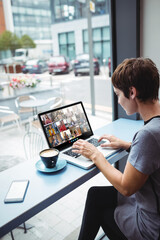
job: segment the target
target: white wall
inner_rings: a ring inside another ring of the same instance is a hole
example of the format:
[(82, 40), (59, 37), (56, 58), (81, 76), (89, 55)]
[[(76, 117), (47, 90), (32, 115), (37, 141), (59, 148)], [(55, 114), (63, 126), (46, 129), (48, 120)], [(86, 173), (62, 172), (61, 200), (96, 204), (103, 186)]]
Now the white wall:
[[(52, 30), (53, 48), (54, 56), (59, 55), (59, 48), (58, 35), (59, 33), (68, 32), (74, 31), (75, 35), (75, 48), (76, 54), (84, 53), (83, 52), (83, 29), (87, 29), (87, 19), (81, 19), (73, 21), (54, 24), (52, 26)], [(104, 16), (100, 16), (94, 17), (92, 19), (92, 28), (96, 28), (100, 27), (109, 26), (109, 15), (102, 15)]]
[(40, 57), (45, 58), (50, 58), (52, 55), (52, 50), (53, 52), (52, 47), (52, 40), (36, 40), (34, 41), (36, 45), (35, 52), (36, 52), (36, 56), (40, 56), (38, 57), (42, 58)]
[(141, 0), (141, 12), (140, 16), (141, 16), (140, 20), (141, 24), (140, 31), (141, 35), (140, 54), (141, 56), (150, 58), (155, 62), (160, 72), (160, 0)]

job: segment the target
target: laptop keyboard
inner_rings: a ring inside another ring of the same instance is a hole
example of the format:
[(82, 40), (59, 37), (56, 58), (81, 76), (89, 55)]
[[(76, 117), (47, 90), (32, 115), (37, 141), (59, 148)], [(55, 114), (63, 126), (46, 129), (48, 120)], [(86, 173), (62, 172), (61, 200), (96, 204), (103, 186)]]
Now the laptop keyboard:
[(64, 154), (66, 154), (72, 157), (76, 158), (80, 156), (82, 154), (72, 152), (72, 149), (70, 149), (64, 152)]
[[(99, 141), (95, 138), (91, 138), (93, 139), (89, 139), (88, 142), (92, 144), (96, 147), (100, 146), (102, 143), (105, 143), (105, 141), (97, 142)], [(72, 152), (72, 149), (70, 149), (64, 152), (64, 154), (66, 154), (72, 157), (76, 158), (80, 156), (82, 154)]]
[(104, 141), (102, 141), (98, 142), (98, 139), (94, 138), (91, 139), (87, 141), (92, 144), (96, 147), (100, 146), (102, 144), (106, 142)]

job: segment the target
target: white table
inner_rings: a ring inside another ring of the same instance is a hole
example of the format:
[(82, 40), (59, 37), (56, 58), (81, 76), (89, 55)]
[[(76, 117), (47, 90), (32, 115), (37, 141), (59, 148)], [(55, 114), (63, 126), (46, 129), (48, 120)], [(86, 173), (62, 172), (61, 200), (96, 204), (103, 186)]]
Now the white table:
[(48, 100), (46, 99), (37, 99), (35, 100), (26, 100), (19, 103), (19, 106), (25, 108), (32, 108), (33, 110), (33, 116), (36, 115), (37, 115), (38, 111), (38, 107), (40, 107), (44, 106), (48, 104)]

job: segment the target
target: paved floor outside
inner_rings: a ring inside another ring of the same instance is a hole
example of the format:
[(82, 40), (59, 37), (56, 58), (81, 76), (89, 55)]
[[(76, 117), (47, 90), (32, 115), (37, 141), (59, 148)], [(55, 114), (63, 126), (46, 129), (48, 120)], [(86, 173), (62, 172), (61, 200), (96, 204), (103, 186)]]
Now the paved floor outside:
[[(47, 240), (76, 240), (78, 236), (79, 228), (81, 224), (81, 221), (85, 202), (88, 189), (92, 186), (109, 185), (111, 184), (104, 178), (104, 176), (100, 173), (94, 177), (81, 186), (70, 193), (27, 221), (26, 223), (33, 225), (33, 228), (27, 231), (27, 234), (24, 234), (23, 230), (17, 228), (13, 230), (15, 240), (38, 240), (42, 239)], [(25, 129), (23, 125), (20, 131), (15, 125), (9, 129), (1, 130), (0, 135), (1, 152), (0, 153), (0, 166), (4, 171), (3, 167), (5, 159), (8, 159), (7, 167), (4, 168), (13, 166), (11, 165), (12, 159), (17, 159), (17, 163), (22, 161), (26, 161), (24, 152), (23, 147), (23, 137), (25, 133)], [(111, 116), (104, 118), (100, 117), (88, 116), (91, 123), (93, 130), (111, 122)], [(1, 238), (1, 240), (11, 240), (11, 236), (10, 233)], [(101, 236), (102, 230), (99, 233)], [(104, 239), (108, 239), (106, 236)]]

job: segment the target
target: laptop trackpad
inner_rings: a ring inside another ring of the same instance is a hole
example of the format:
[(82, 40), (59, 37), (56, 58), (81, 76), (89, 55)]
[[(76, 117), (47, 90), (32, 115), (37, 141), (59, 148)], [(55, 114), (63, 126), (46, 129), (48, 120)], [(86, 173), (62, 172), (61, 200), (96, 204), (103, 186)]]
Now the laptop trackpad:
[(77, 159), (81, 160), (90, 161), (91, 161), (91, 160), (81, 155), (82, 156), (77, 157)]

